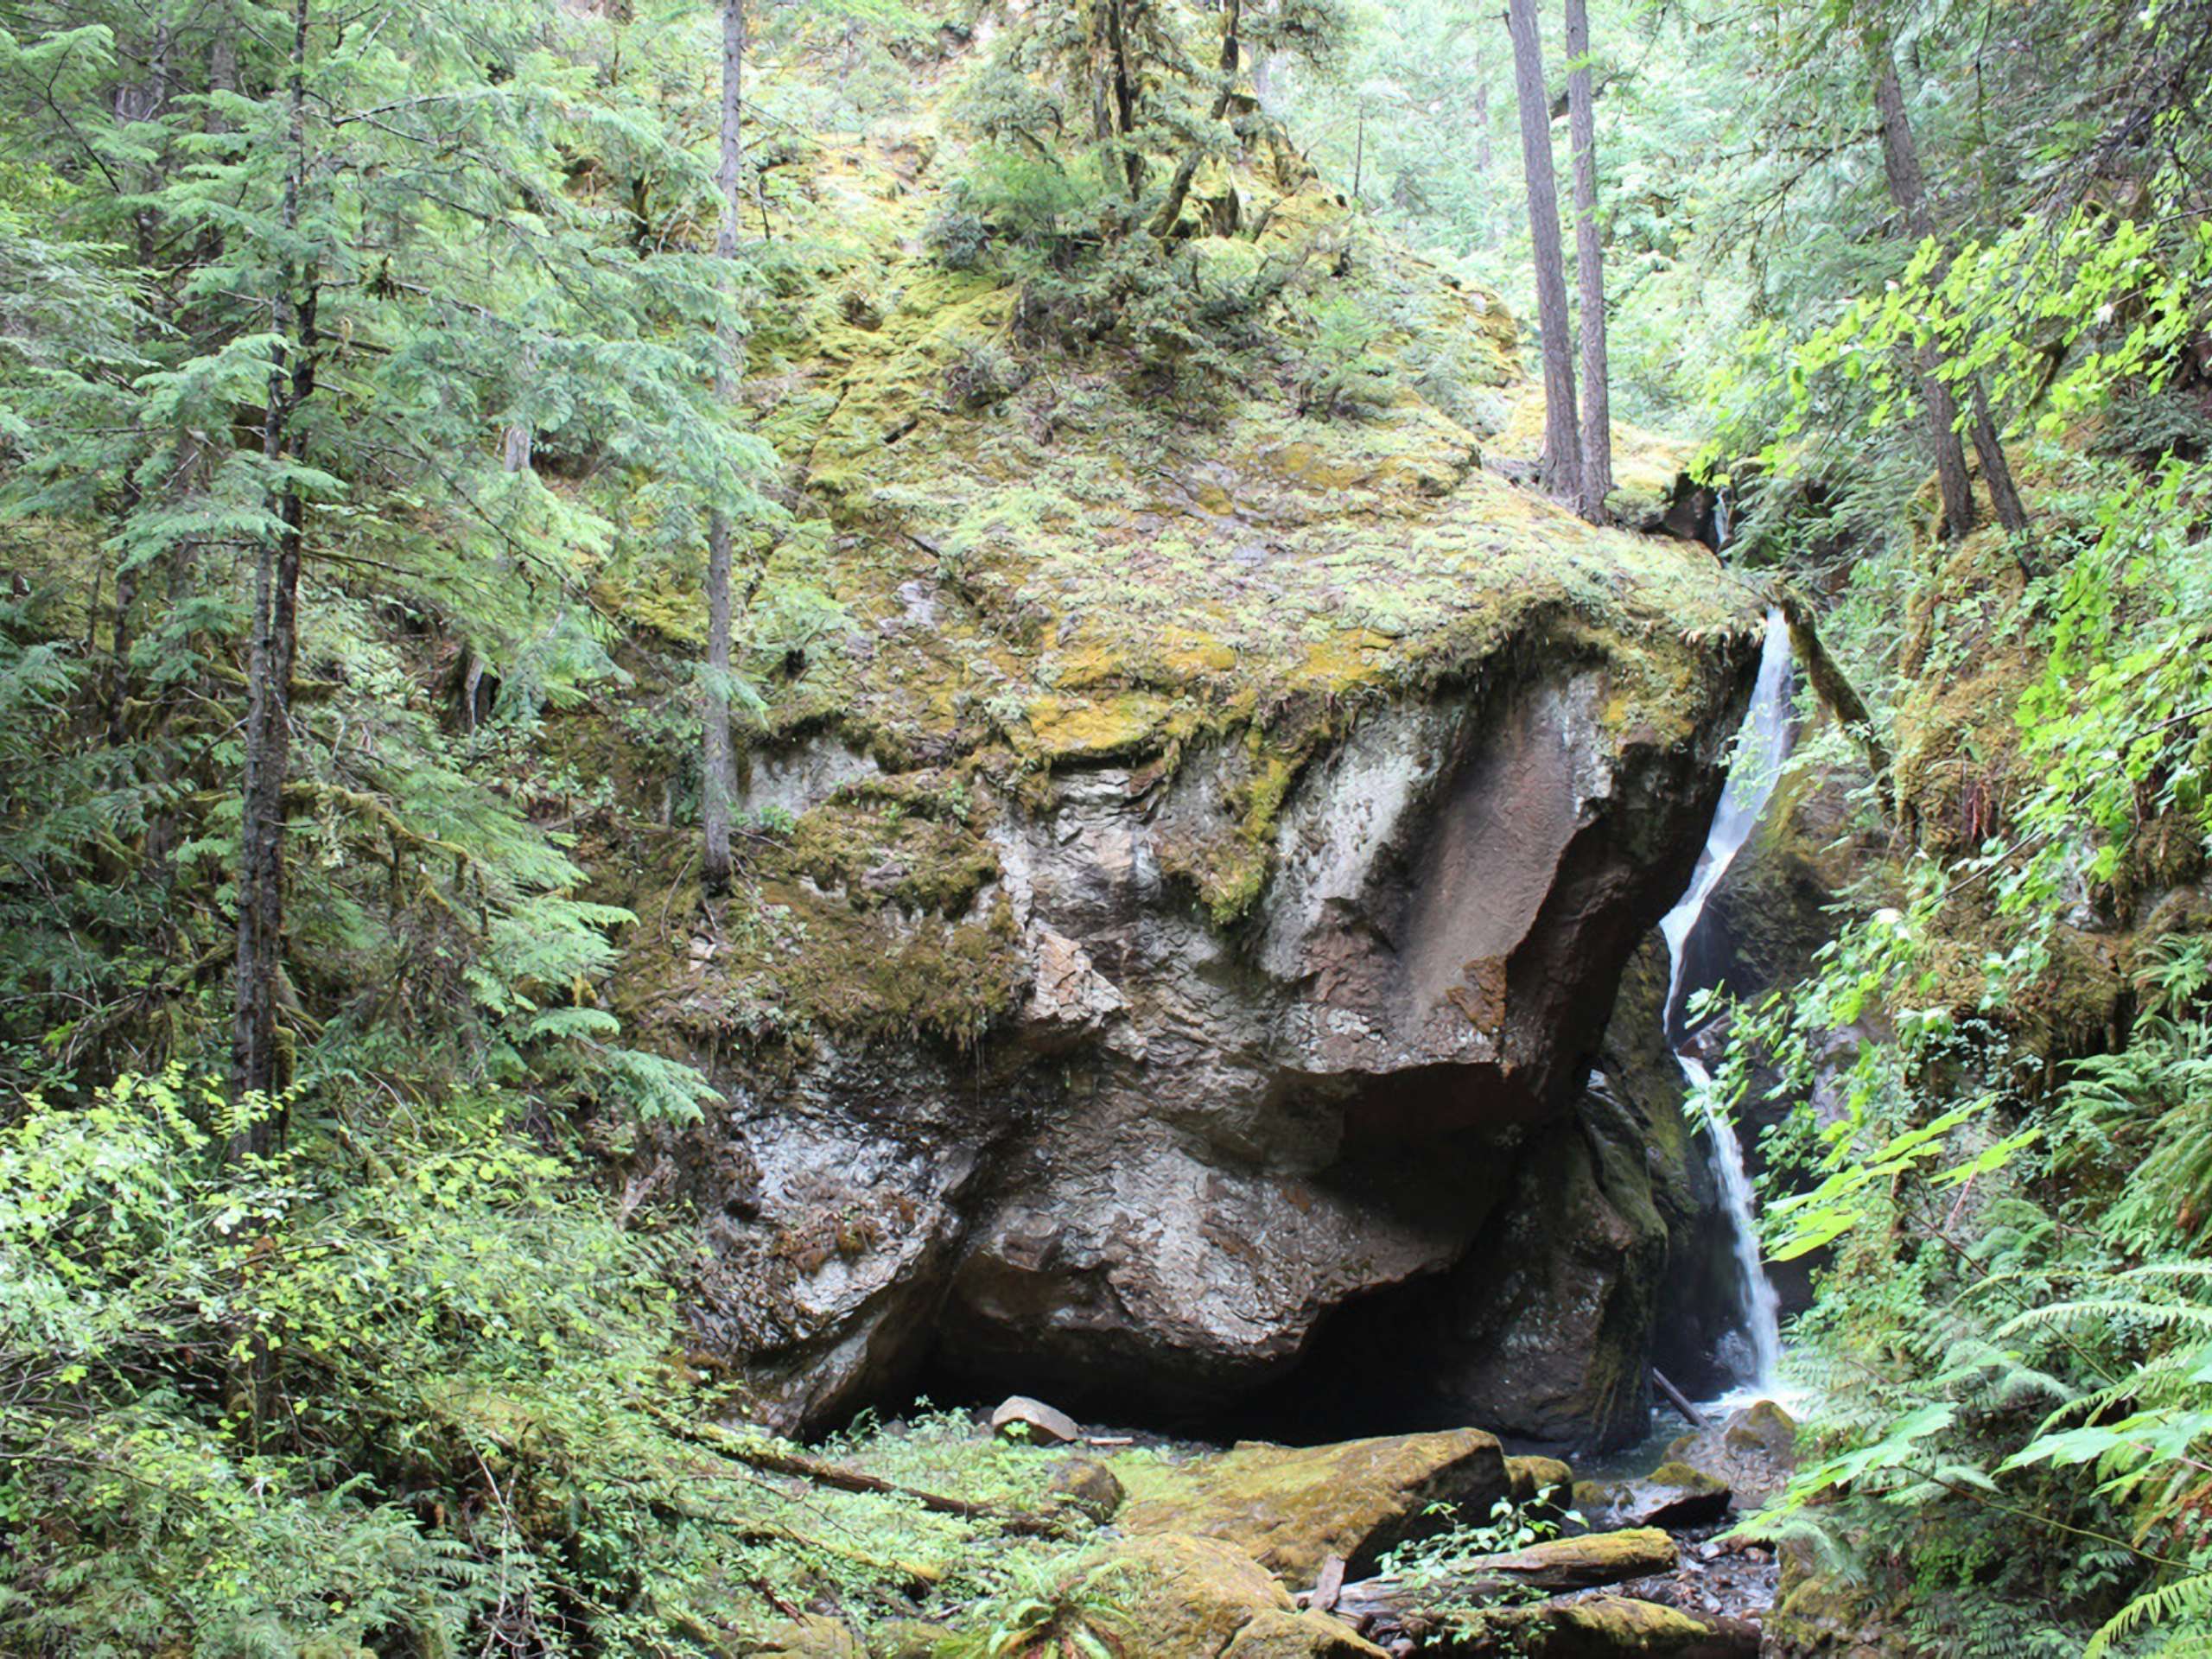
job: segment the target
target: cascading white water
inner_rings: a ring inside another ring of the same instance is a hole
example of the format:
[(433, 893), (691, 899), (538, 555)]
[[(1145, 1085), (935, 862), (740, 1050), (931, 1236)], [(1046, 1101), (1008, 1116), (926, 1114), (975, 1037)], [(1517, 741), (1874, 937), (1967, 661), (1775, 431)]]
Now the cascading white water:
[[(1670, 1037), (1685, 965), (1684, 946), (1712, 892), (1754, 828), (1790, 748), (1790, 649), (1787, 623), (1778, 609), (1769, 614), (1758, 676), (1723, 796), (1687, 894), (1661, 922), (1671, 963), (1667, 1005)], [(1760, 1259), (1756, 1227), (1754, 1194), (1734, 1124), (1724, 1114), (1707, 1109), (1715, 1176), (1730, 1219), (1739, 1291), (1749, 1344), (1749, 1375), (1740, 1381), (1755, 1389), (1771, 1390), (1781, 1357), (1778, 1297)], [(1694, 1056), (1677, 1049), (1676, 1058), (1694, 1090), (1707, 1082), (1707, 1068)]]

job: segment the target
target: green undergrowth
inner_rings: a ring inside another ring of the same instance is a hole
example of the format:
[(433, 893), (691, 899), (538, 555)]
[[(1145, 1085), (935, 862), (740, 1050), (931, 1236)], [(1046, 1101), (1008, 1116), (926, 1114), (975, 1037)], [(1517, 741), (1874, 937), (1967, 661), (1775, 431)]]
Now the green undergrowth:
[[(1057, 1454), (988, 1441), (964, 1417), (927, 1415), (890, 1433), (862, 1427), (810, 1452), (716, 1423), (739, 1405), (677, 1359), (680, 1327), (667, 1278), (683, 1254), (672, 1237), (626, 1228), (565, 1154), (528, 1134), (512, 1103), (490, 1098), (397, 1114), (366, 1100), (288, 1103), (284, 1149), (263, 1160), (224, 1155), (236, 1118), (217, 1092), (175, 1074), (124, 1082), (83, 1107), (29, 1106), (0, 1135), (0, 1255), (11, 1289), (0, 1306), (0, 1366), (14, 1382), (0, 1410), (0, 1643), (13, 1650), (87, 1653), (184, 1643), (202, 1653), (451, 1652), (487, 1640), (544, 1652), (734, 1653), (799, 1605), (832, 1605), (861, 1624), (981, 1601), (1083, 1543), (1091, 1523), (1046, 1495)], [(899, 1493), (845, 1491), (804, 1474), (807, 1460), (849, 1466), (976, 1510), (950, 1515)], [(1013, 1515), (1047, 1520), (1037, 1536), (1008, 1529)]]

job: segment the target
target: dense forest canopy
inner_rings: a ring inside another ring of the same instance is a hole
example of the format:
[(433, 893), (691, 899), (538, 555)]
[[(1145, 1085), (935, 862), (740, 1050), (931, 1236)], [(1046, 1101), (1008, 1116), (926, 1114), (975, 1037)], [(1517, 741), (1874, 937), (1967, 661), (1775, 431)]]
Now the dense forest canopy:
[[(878, 1651), (1147, 1653), (1141, 1573), (1097, 1566), (1095, 1518), (1047, 1501), (1048, 1464), (938, 1416), (804, 1452), (753, 1427), (746, 1347), (781, 1339), (795, 1243), (713, 1255), (749, 1218), (686, 1185), (715, 1124), (817, 1049), (875, 1043), (951, 1054), (987, 1088), (995, 1035), (1027, 999), (982, 825), (1046, 801), (1056, 767), (1128, 760), (1147, 790), (1209, 743), (1249, 731), (1249, 763), (1166, 874), (1191, 915), (1247, 949), (1298, 782), (1356, 710), (1451, 682), (1442, 645), (1511, 632), (1539, 588), (1597, 627), (1721, 639), (1721, 580), (1633, 550), (1680, 512), (1796, 639), (1802, 735), (1779, 791), (1830, 790), (1855, 853), (1802, 976), (1714, 1003), (1719, 1106), (1791, 1105), (1766, 1135), (1768, 1254), (1818, 1264), (1789, 1351), (1807, 1406), (1798, 1476), (1747, 1528), (1781, 1549), (1803, 1649), (1976, 1656), (2211, 1649), (2212, 815), (2212, 3), (1513, 0), (1512, 18), (1466, 0), (59, 0), (0, 4), (0, 1648), (29, 1653), (740, 1653), (804, 1620), (842, 1619)], [(1154, 455), (1293, 465), (1344, 512), (1293, 528), (1149, 481)], [(859, 747), (860, 841), (737, 780), (779, 743), (832, 728)], [(873, 1219), (836, 1217), (811, 1263), (859, 1258)], [(1253, 600), (1243, 571), (1269, 557), (1321, 574)], [(1128, 537), (1088, 539), (1081, 508), (1127, 498)]]

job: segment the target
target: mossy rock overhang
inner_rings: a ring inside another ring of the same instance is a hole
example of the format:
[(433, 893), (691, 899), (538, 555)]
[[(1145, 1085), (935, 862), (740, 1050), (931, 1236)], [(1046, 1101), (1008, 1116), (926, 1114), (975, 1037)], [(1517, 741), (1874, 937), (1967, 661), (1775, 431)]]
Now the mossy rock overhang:
[[(745, 760), (747, 804), (767, 811), (722, 923), (703, 927), (674, 836), (609, 888), (640, 915), (616, 994), (632, 1026), (708, 1065), (731, 1102), (677, 1156), (714, 1247), (698, 1306), (703, 1338), (747, 1359), (769, 1417), (804, 1427), (894, 1391), (930, 1357), (1052, 1398), (1105, 1376), (1132, 1402), (1219, 1402), (1293, 1372), (1333, 1309), (1460, 1261), (1502, 1192), (1524, 1138), (1572, 1103), (1629, 953), (1688, 880), (1758, 653), (1764, 605), (1700, 546), (1590, 525), (1482, 464), (1525, 390), (1516, 327), (1497, 301), (1380, 238), (1319, 181), (1241, 158), (1221, 180), (1273, 209), (1249, 247), (1189, 250), (1211, 283), (1295, 245), (1316, 248), (1201, 406), (1154, 396), (1119, 348), (1039, 336), (1011, 276), (938, 266), (924, 235), (966, 142), (937, 118), (936, 71), (918, 74), (912, 119), (812, 146), (784, 173), (779, 203), (823, 289), (761, 320), (744, 391), (785, 461), (795, 521), (766, 554), (768, 586), (808, 586), (835, 603), (802, 642), (752, 666), (772, 693)], [(1317, 300), (1350, 296), (1389, 314), (1377, 350), (1454, 346), (1458, 393), (1413, 375), (1364, 419), (1315, 417), (1290, 393)], [(655, 590), (656, 628), (688, 638), (683, 594)], [(979, 402), (970, 366), (988, 351), (1015, 363)]]

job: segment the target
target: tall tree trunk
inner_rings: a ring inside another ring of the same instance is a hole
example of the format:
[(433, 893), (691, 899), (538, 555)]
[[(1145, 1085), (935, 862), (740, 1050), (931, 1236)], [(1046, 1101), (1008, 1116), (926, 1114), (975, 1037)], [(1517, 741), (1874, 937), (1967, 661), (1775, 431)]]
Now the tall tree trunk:
[[(272, 505), (278, 529), (263, 540), (257, 562), (253, 627), (250, 648), (238, 905), (238, 921), (231, 1082), (234, 1096), (275, 1094), (280, 1084), (275, 1001), (283, 953), (284, 791), (289, 764), (289, 696), (296, 634), (297, 586), (303, 544), (305, 502), (296, 485), (281, 485)], [(292, 454), (292, 417), (314, 391), (315, 283), (288, 254), (273, 311), (279, 346), (270, 365), (263, 438), (264, 457), (274, 465)], [(309, 0), (295, 0), (289, 96), (289, 140), (291, 154), (283, 194), (282, 220), (289, 243), (298, 225), (305, 171), (305, 70)], [(273, 1143), (278, 1122), (265, 1109), (241, 1124), (228, 1148), (235, 1159), (263, 1153)]]
[(1578, 500), (1580, 473), (1573, 349), (1550, 131), (1549, 100), (1547, 97), (1535, 0), (1509, 0), (1507, 17), (1513, 47), (1516, 86), (1537, 294), (1546, 399), (1544, 448), (1539, 471), (1543, 487), (1558, 499)]
[[(709, 619), (703, 752), (702, 813), (705, 844), (704, 878), (710, 893), (726, 890), (731, 872), (731, 817), (734, 783), (728, 699), (732, 637), (731, 556), (733, 525), (728, 507), (718, 499), (710, 513), (707, 578)], [(734, 261), (737, 248), (742, 153), (742, 72), (747, 43), (747, 25), (742, 0), (724, 0), (719, 184), (722, 207), (715, 252), (724, 262)], [(715, 389), (718, 399), (727, 400), (734, 392), (735, 340), (724, 328), (716, 343)]]
[[(138, 570), (128, 565), (118, 567), (112, 610), (107, 734), (111, 746), (121, 746), (125, 737), (133, 610), (139, 585)], [(131, 124), (157, 120), (168, 105), (173, 30), (168, 16), (157, 15), (148, 50), (144, 79), (123, 85), (115, 96), (118, 122)], [(165, 146), (161, 146), (143, 169), (139, 186), (142, 203), (134, 214), (137, 262), (142, 270), (150, 270), (154, 264), (157, 220), (153, 201), (165, 181)], [(123, 483), (120, 522), (125, 526), (142, 504), (143, 491), (134, 474)]]
[[(1891, 198), (1912, 234), (1923, 240), (1934, 234), (1933, 219), (1926, 202), (1925, 184), (1889, 35), (1878, 29), (1869, 30), (1866, 45), (1880, 130), (1885, 175)], [(1979, 518), (1960, 435), (1958, 404), (1941, 373), (1942, 353), (1932, 340), (1916, 349), (1916, 364), (1936, 461), (1947, 536), (1961, 538), (1973, 530)], [(1974, 438), (1999, 518), (2010, 530), (2024, 527), (2026, 521), (2009, 467), (1987, 413), (1986, 400), (1977, 378), (1970, 389), (1976, 409)]]
[(1566, 49), (1569, 57), (1568, 100), (1580, 308), (1581, 387), (1580, 505), (1582, 515), (1593, 523), (1602, 522), (1612, 482), (1607, 353), (1602, 247), (1598, 218), (1593, 104), (1586, 0), (1566, 0)]

